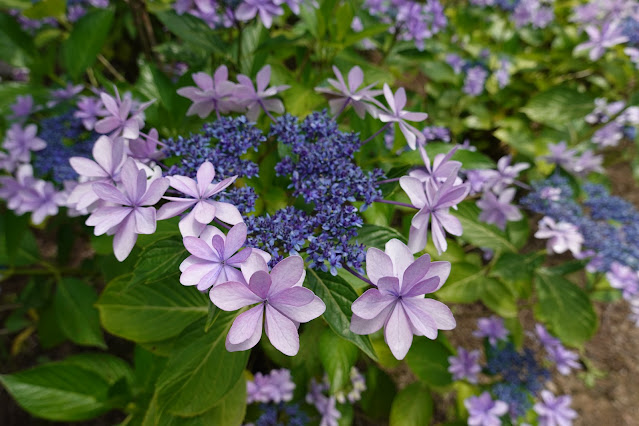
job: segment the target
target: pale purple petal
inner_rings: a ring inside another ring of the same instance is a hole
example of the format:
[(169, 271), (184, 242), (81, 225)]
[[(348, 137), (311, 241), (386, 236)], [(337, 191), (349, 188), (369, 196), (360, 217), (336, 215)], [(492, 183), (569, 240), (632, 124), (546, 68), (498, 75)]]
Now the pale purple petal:
[(274, 347), (286, 355), (291, 356), (296, 355), (299, 350), (299, 337), (296, 325), (290, 320), (270, 305), (266, 305), (266, 312), (265, 331), (270, 341)]
[[(212, 288), (209, 293), (210, 300), (219, 308), (225, 311), (234, 311), (243, 307), (262, 302), (262, 299), (253, 292), (243, 283), (230, 281), (231, 282), (222, 283)], [(232, 343), (239, 343), (238, 340), (233, 339)], [(258, 305), (256, 308), (262, 309), (262, 305)], [(254, 308), (246, 312), (254, 311)], [(241, 314), (238, 319), (242, 316)]]

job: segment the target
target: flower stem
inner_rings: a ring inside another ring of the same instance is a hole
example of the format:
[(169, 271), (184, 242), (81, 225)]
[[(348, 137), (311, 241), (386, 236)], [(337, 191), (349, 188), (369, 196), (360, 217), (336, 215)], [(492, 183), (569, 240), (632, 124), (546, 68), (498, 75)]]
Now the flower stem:
[(375, 286), (371, 281), (360, 274), (348, 266), (345, 265), (344, 268), (346, 270), (353, 275), (358, 278), (370, 285), (373, 286)]
[(334, 121), (336, 121), (338, 117), (339, 117), (349, 104), (351, 100), (350, 96), (344, 103), (340, 110), (338, 112), (332, 119)]
[(378, 181), (377, 180), (376, 185), (381, 185), (383, 184), (395, 182), (400, 180), (400, 177), (396, 178), (395, 178)]
[(227, 229), (228, 230), (232, 229), (231, 228), (230, 226), (222, 222), (217, 218), (215, 218), (214, 221), (219, 225)]
[(373, 139), (385, 130), (391, 125), (392, 125), (392, 122), (388, 122), (390, 123), (387, 123), (371, 136), (367, 139), (361, 143), (361, 145), (365, 145), (368, 142)]
[(268, 116), (274, 123), (275, 119), (266, 108), (262, 100), (260, 100), (262, 99), (258, 100), (258, 103), (267, 116)]
[(396, 205), (404, 207), (412, 208), (418, 210), (420, 209), (411, 204), (399, 202), (389, 200), (377, 199), (379, 200), (375, 200), (375, 202), (383, 203), (387, 204)]
[(148, 140), (150, 140), (161, 146), (166, 147), (166, 146), (167, 145), (162, 142), (141, 131), (139, 131), (139, 134), (143, 136)]

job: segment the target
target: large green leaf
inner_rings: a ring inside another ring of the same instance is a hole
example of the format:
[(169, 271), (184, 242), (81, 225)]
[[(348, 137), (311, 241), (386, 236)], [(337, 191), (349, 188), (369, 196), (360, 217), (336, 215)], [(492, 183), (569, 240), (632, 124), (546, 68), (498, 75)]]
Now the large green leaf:
[(333, 276), (327, 273), (308, 268), (307, 272), (305, 284), (310, 289), (319, 297), (323, 300), (326, 305), (326, 310), (323, 316), (333, 331), (334, 331), (340, 336), (352, 342), (365, 352), (368, 356), (375, 360), (378, 359), (368, 336), (364, 336), (353, 333), (350, 329), (350, 322), (352, 314), (351, 307), (352, 303), (357, 299), (358, 295), (347, 282), (338, 276)]
[(438, 299), (448, 302), (461, 303), (470, 303), (479, 299), (481, 295), (480, 287), (478, 282), (481, 278), (483, 273), (480, 267), (469, 263), (461, 262), (451, 264), (451, 272), (448, 279), (441, 289), (437, 291), (436, 295)]
[(50, 363), (11, 375), (0, 375), (0, 381), (20, 406), (34, 416), (57, 421), (77, 421), (91, 419), (109, 410), (107, 399), (109, 384), (99, 375), (78, 366), (64, 363)]
[(124, 338), (138, 342), (155, 342), (167, 339), (178, 335), (189, 325), (195, 321), (207, 315), (210, 302), (206, 295), (199, 292), (194, 288), (186, 288), (181, 285), (177, 278), (167, 278), (161, 281), (148, 285), (143, 284), (129, 285), (130, 274), (118, 278), (109, 283), (96, 304), (100, 313), (100, 317), (103, 327), (111, 333)]
[(98, 298), (97, 292), (92, 287), (80, 280), (73, 278), (66, 277), (58, 282), (57, 288), (54, 298), (54, 310), (56, 314), (58, 325), (65, 336), (77, 344), (106, 348), (100, 325), (98, 311), (93, 305)]
[(537, 271), (535, 278), (535, 286), (539, 300), (535, 307), (536, 316), (550, 327), (551, 332), (568, 345), (579, 346), (586, 342), (595, 332), (597, 328), (597, 317), (593, 307), (586, 293), (576, 285), (559, 275), (554, 274), (545, 268)]
[(68, 39), (64, 43), (61, 50), (63, 62), (72, 79), (77, 79), (84, 73), (86, 69), (92, 66), (101, 50), (110, 32), (114, 17), (114, 11), (111, 7), (106, 9), (94, 9), (78, 20), (75, 24)]
[(20, 26), (13, 17), (7, 14), (0, 14), (0, 33), (3, 33), (12, 43), (16, 47), (20, 49), (29, 56), (35, 55), (36, 50), (33, 42), (33, 38), (21, 29)]
[(342, 389), (349, 382), (350, 370), (355, 364), (358, 358), (359, 352), (356, 346), (352, 343), (335, 334), (331, 329), (327, 328), (320, 337), (319, 346), (319, 358), (328, 376), (332, 394)]
[(237, 314), (224, 312), (220, 314), (215, 322), (208, 332), (204, 331), (204, 319), (192, 325), (181, 335), (175, 345), (175, 349), (157, 383), (158, 403), (171, 414), (183, 416), (193, 416), (201, 414), (207, 411), (217, 404), (234, 386), (242, 375), (247, 362), (250, 351), (230, 352), (226, 350), (225, 343), (226, 336)]
[(91, 372), (95, 373), (110, 385), (114, 384), (121, 379), (125, 379), (129, 384), (133, 384), (134, 378), (133, 371), (130, 365), (122, 359), (112, 355), (104, 353), (81, 353), (65, 358), (61, 363), (77, 366)]
[(431, 340), (425, 337), (415, 337), (411, 347), (406, 357), (406, 362), (410, 368), (421, 381), (432, 386), (444, 386), (452, 383), (452, 377), (448, 370), (449, 363), (447, 358), (452, 355), (448, 348), (438, 340)]
[(355, 239), (360, 243), (368, 247), (375, 247), (384, 250), (386, 244), (389, 240), (394, 238), (406, 243), (407, 241), (405, 237), (395, 229), (387, 227), (368, 224), (364, 224), (358, 231), (358, 235)]
[(143, 282), (143, 283), (148, 284), (166, 279), (168, 277), (176, 277), (180, 274), (179, 266), (184, 259), (189, 255), (185, 249), (182, 241), (172, 238), (168, 238), (156, 242), (146, 247), (141, 254), (133, 272), (132, 284)]
[(462, 238), (472, 244), (482, 248), (487, 248), (499, 251), (517, 251), (517, 247), (510, 242), (505, 233), (496, 227), (479, 221), (479, 208), (472, 202), (462, 202), (458, 207), (458, 211), (451, 211), (460, 221), (463, 227), (463, 231)]
[(580, 92), (573, 88), (562, 86), (557, 86), (533, 96), (522, 110), (531, 120), (554, 127), (562, 128), (568, 125), (572, 120), (581, 119), (592, 111), (594, 96), (585, 92)]
[(216, 53), (232, 61), (230, 46), (219, 38), (201, 19), (188, 14), (178, 15), (173, 11), (165, 11), (154, 14), (168, 30), (185, 41), (193, 45), (210, 53)]
[(395, 383), (388, 374), (374, 365), (370, 365), (367, 369), (366, 374), (366, 381), (367, 389), (362, 394), (362, 398), (359, 403), (368, 417), (379, 420), (385, 420), (389, 418), (392, 401), (397, 391)]
[(433, 412), (433, 402), (428, 387), (418, 382), (409, 385), (397, 394), (393, 401), (390, 416), (390, 426), (419, 426), (428, 425), (431, 423)]
[(480, 281), (481, 285), (481, 299), (484, 304), (499, 315), (508, 318), (516, 317), (518, 313), (517, 305), (515, 296), (511, 291), (509, 287), (499, 280), (483, 276)]
[(213, 425), (236, 426), (242, 425), (246, 411), (246, 380), (242, 374), (230, 391), (209, 411), (202, 415), (203, 425)]

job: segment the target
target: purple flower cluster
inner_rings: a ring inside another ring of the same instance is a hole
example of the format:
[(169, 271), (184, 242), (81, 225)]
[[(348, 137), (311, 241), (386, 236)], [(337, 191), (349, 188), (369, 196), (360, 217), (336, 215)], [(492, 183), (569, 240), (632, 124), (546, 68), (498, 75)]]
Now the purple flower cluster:
[(353, 404), (361, 399), (361, 393), (367, 389), (366, 384), (366, 380), (365, 378), (356, 367), (352, 366), (349, 374), (350, 382), (348, 389), (343, 389), (336, 392), (335, 396), (338, 402), (342, 404), (346, 403), (347, 400), (349, 404)]
[(270, 28), (274, 17), (283, 15), (284, 11), (281, 6), (285, 3), (289, 6), (290, 10), (296, 15), (300, 13), (300, 6), (304, 0), (243, 0), (239, 1), (219, 0), (177, 0), (174, 5), (175, 10), (179, 15), (187, 13), (203, 20), (211, 29), (222, 28), (228, 28), (233, 26), (239, 22), (249, 21), (258, 16), (265, 27)]
[(498, 161), (496, 170), (489, 169), (469, 170), (467, 173), (467, 178), (471, 188), (471, 193), (482, 193), (481, 199), (477, 201), (477, 205), (481, 210), (479, 220), (495, 225), (504, 230), (507, 222), (520, 220), (522, 216), (518, 208), (512, 204), (516, 191), (515, 187), (509, 185), (515, 185), (522, 186), (524, 185), (516, 180), (521, 172), (531, 166), (527, 163), (521, 163), (511, 164), (511, 156), (504, 156)]
[(183, 87), (177, 91), (178, 94), (191, 100), (193, 103), (187, 112), (187, 116), (196, 115), (205, 119), (213, 110), (220, 119), (220, 113), (237, 112), (245, 113), (250, 121), (255, 121), (262, 110), (272, 119), (271, 111), (281, 114), (285, 111), (282, 101), (273, 97), (290, 86), (285, 85), (270, 87), (271, 69), (270, 65), (265, 65), (256, 75), (256, 87), (250, 78), (241, 74), (237, 75), (238, 84), (228, 80), (228, 68), (224, 65), (220, 65), (212, 77), (202, 71), (191, 75), (197, 86)]
[(586, 122), (593, 125), (602, 124), (606, 124), (596, 130), (592, 137), (591, 141), (601, 148), (613, 146), (617, 146), (623, 138), (634, 139), (636, 132), (636, 128), (639, 124), (639, 107), (635, 106), (626, 107), (625, 102), (621, 101), (608, 103), (606, 99), (602, 98), (595, 99), (595, 109), (584, 118)]
[(639, 5), (631, 0), (595, 0), (574, 7), (572, 20), (582, 25), (584, 30), (590, 39), (575, 48), (574, 52), (589, 51), (589, 58), (594, 61), (602, 57), (606, 50), (620, 44), (628, 43), (625, 52), (639, 67), (639, 40), (636, 34), (636, 29), (639, 25)]
[[(358, 134), (339, 132), (336, 123), (324, 112), (311, 114), (301, 124), (291, 115), (284, 115), (272, 124), (270, 135), (285, 146), (290, 147), (290, 153), (275, 166), (276, 174), (290, 176), (294, 196), (300, 197), (313, 208), (311, 212), (304, 214), (289, 207), (269, 217), (250, 220), (250, 235), (256, 245), (268, 251), (276, 258), (285, 253), (298, 252), (307, 240), (306, 252), (309, 257), (310, 266), (336, 274), (338, 269), (346, 265), (360, 271), (363, 252), (362, 246), (349, 242), (357, 236), (356, 229), (364, 223), (356, 208), (351, 203), (362, 201), (364, 209), (382, 195), (376, 183), (382, 176), (381, 170), (365, 172), (354, 163), (353, 156), (360, 146)], [(283, 250), (282, 254), (272, 242), (276, 240)], [(291, 220), (282, 220), (288, 216), (300, 216)], [(289, 239), (280, 239), (287, 234)]]
[(509, 13), (511, 19), (518, 28), (529, 25), (535, 28), (542, 29), (548, 26), (554, 19), (554, 0), (470, 0), (471, 4), (482, 7), (490, 7), (494, 6)]
[(452, 68), (455, 74), (464, 74), (464, 82), (462, 90), (467, 94), (474, 97), (480, 95), (484, 92), (486, 81), (488, 80), (491, 71), (495, 78), (500, 89), (506, 87), (509, 83), (512, 70), (512, 63), (506, 58), (500, 58), (498, 68), (490, 70), (487, 60), (490, 53), (485, 49), (478, 60), (468, 61), (454, 53), (447, 54), (444, 61)]
[(436, 156), (433, 161), (432, 166), (425, 147), (419, 144), (419, 150), (425, 165), (425, 170), (417, 170), (410, 172), (408, 176), (404, 176), (399, 179), (400, 185), (411, 201), (414, 207), (419, 210), (412, 220), (409, 236), (409, 246), (414, 254), (426, 247), (429, 222), (434, 244), (440, 254), (447, 249), (446, 232), (458, 236), (462, 234), (462, 226), (458, 219), (449, 213), (450, 208), (456, 206), (468, 195), (470, 188), (469, 184), (464, 184), (457, 175), (461, 167), (461, 163), (449, 160), (455, 152), (455, 148), (445, 155), (441, 154)]
[[(257, 151), (259, 145), (267, 139), (260, 130), (247, 121), (246, 117), (240, 116), (235, 118), (223, 117), (213, 122), (205, 124), (202, 133), (192, 134), (187, 137), (180, 137), (163, 141), (164, 146), (163, 151), (166, 156), (180, 159), (167, 170), (166, 175), (180, 175), (190, 177), (195, 177), (198, 169), (205, 161), (211, 162), (215, 168), (216, 174), (223, 179), (234, 176), (250, 178), (258, 176), (259, 166), (252, 161), (241, 157), (251, 151)], [(228, 202), (235, 205), (243, 214), (253, 210), (257, 196), (251, 187), (245, 186), (233, 188), (221, 195), (218, 201)]]
[[(109, 0), (68, 0), (66, 10), (66, 20), (73, 23), (86, 14), (91, 7), (100, 8), (105, 8), (109, 6)], [(29, 18), (23, 15), (20, 9), (9, 9), (9, 14), (15, 16), (22, 29), (33, 33), (43, 27), (47, 26), (54, 27), (58, 27), (58, 21), (52, 17), (48, 17), (40, 19), (35, 19)]]
[[(482, 372), (490, 377), (488, 390), (478, 397), (470, 397), (464, 402), (469, 411), (469, 424), (498, 425), (502, 423), (501, 417), (508, 412), (511, 424), (517, 424), (525, 418), (529, 418), (527, 414), (532, 408), (539, 415), (541, 423), (543, 415), (553, 415), (562, 416), (566, 413), (561, 410), (555, 411), (549, 408), (547, 412), (541, 407), (549, 402), (544, 386), (551, 377), (550, 371), (539, 361), (532, 350), (527, 348), (520, 352), (515, 349), (513, 344), (507, 338), (508, 332), (503, 325), (503, 319), (494, 316), (490, 318), (479, 318), (479, 331), (473, 335), (489, 338), (489, 344), (485, 346), (486, 365), (482, 367), (479, 362), (480, 355), (479, 351), (468, 351), (458, 347), (458, 356), (448, 358), (450, 363), (449, 369), (456, 381), (464, 379), (474, 383), (478, 383), (478, 374)], [(547, 355), (546, 359), (555, 366), (560, 374), (568, 374), (573, 369), (580, 368), (577, 354), (566, 349), (559, 340), (549, 334), (541, 324), (536, 324), (535, 333), (525, 333), (542, 345)], [(569, 420), (575, 417), (568, 414)]]
[(603, 157), (595, 154), (590, 150), (585, 150), (580, 156), (577, 152), (577, 150), (568, 148), (566, 142), (563, 141), (556, 144), (549, 144), (548, 147), (550, 154), (540, 158), (550, 163), (561, 167), (567, 171), (578, 176), (584, 177), (593, 172), (602, 173), (603, 171), (602, 165)]
[(322, 382), (317, 382), (313, 377), (310, 384), (310, 390), (306, 397), (306, 402), (311, 405), (315, 406), (321, 417), (320, 424), (322, 426), (338, 426), (338, 422), (341, 417), (341, 413), (336, 406), (337, 401), (335, 396), (328, 396), (324, 394), (329, 392), (330, 384), (327, 377), (325, 376)]
[(255, 373), (253, 380), (247, 380), (247, 404), (251, 404), (256, 402), (265, 403), (273, 403), (288, 402), (292, 400), (295, 387), (295, 383), (291, 380), (291, 374), (289, 370), (285, 369), (272, 370), (267, 374)]
[[(591, 258), (588, 269), (608, 272), (614, 261), (639, 271), (639, 211), (630, 203), (619, 197), (611, 196), (603, 186), (596, 184), (585, 184), (583, 189), (587, 197), (581, 203), (573, 199), (573, 192), (567, 180), (556, 173), (544, 181), (532, 183), (534, 191), (522, 199), (522, 205), (531, 210), (549, 217), (555, 221), (574, 224), (583, 237), (584, 256)], [(546, 195), (549, 188), (560, 191), (560, 196), (550, 198)]]
[(428, 0), (425, 2), (420, 2), (409, 0), (366, 0), (364, 7), (372, 16), (376, 17), (383, 23), (392, 25), (390, 30), (399, 40), (414, 41), (416, 48), (423, 51), (425, 46), (425, 41), (431, 38), (445, 28), (447, 24), (447, 19), (444, 13), (443, 7), (439, 1), (435, 0)]
[(96, 133), (87, 131), (81, 119), (75, 118), (72, 110), (60, 115), (46, 118), (39, 121), (40, 127), (39, 137), (45, 141), (47, 145), (35, 158), (33, 164), (35, 173), (43, 178), (48, 177), (60, 187), (67, 181), (76, 180), (78, 176), (69, 163), (70, 158), (76, 156), (88, 157), (98, 136)]

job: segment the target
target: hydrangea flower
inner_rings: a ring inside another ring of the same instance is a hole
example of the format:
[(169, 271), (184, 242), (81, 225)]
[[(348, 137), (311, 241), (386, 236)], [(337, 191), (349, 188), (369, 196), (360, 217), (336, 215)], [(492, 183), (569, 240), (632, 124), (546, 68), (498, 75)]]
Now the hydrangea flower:
[(137, 168), (134, 159), (127, 159), (122, 168), (121, 174), (122, 188), (118, 188), (112, 184), (100, 182), (92, 184), (94, 191), (99, 198), (116, 206), (106, 206), (100, 207), (93, 212), (86, 221), (87, 225), (95, 227), (95, 235), (109, 234), (114, 235), (113, 246), (115, 257), (122, 262), (130, 253), (137, 239), (137, 234), (153, 234), (156, 229), (156, 210), (153, 206), (159, 201), (168, 188), (170, 182), (165, 178), (159, 178), (148, 183), (146, 172)]
[(271, 28), (273, 17), (283, 15), (284, 11), (279, 5), (281, 2), (277, 3), (272, 0), (242, 0), (242, 1), (235, 11), (235, 18), (241, 21), (249, 21), (259, 14), (260, 19), (266, 28)]
[(612, 287), (621, 290), (625, 299), (632, 299), (635, 295), (639, 294), (639, 272), (634, 270), (631, 268), (618, 262), (612, 262), (610, 269), (606, 274), (606, 277)]
[(237, 76), (239, 86), (234, 93), (236, 97), (247, 109), (246, 115), (249, 120), (255, 121), (259, 115), (261, 109), (263, 109), (267, 115), (270, 115), (269, 110), (280, 114), (284, 112), (284, 107), (282, 101), (278, 99), (269, 99), (278, 93), (291, 87), (287, 85), (274, 86), (269, 88), (271, 73), (271, 69), (270, 65), (265, 65), (256, 75), (257, 90), (250, 78), (241, 74)]
[(291, 256), (276, 264), (269, 274), (267, 264), (261, 256), (254, 256), (252, 262), (247, 262), (242, 265), (242, 272), (248, 285), (235, 281), (219, 284), (210, 290), (210, 300), (219, 308), (226, 311), (232, 311), (251, 305), (256, 305), (236, 318), (226, 338), (226, 349), (232, 352), (250, 349), (258, 343), (261, 337), (263, 321), (266, 334), (274, 347), (286, 355), (295, 356), (299, 350), (299, 337), (297, 329), (299, 323), (307, 322), (323, 314), (326, 308), (321, 299), (314, 295), (312, 291), (301, 286), (305, 277), (304, 262), (300, 256)]
[(600, 58), (604, 53), (606, 49), (628, 41), (628, 37), (622, 34), (622, 30), (618, 22), (605, 22), (600, 30), (597, 26), (591, 25), (586, 26), (584, 30), (585, 30), (589, 37), (589, 41), (580, 44), (575, 47), (574, 53), (578, 53), (585, 50), (589, 50), (589, 56), (590, 60), (594, 61)]
[(450, 330), (456, 327), (456, 322), (449, 308), (441, 302), (425, 297), (425, 295), (437, 291), (444, 283), (450, 273), (450, 262), (431, 262), (428, 253), (415, 260), (411, 251), (405, 244), (395, 238), (386, 243), (385, 252), (375, 248), (369, 248), (366, 257), (366, 266), (368, 277), (376, 287), (368, 290), (354, 301), (351, 308), (353, 312), (350, 329), (356, 334), (371, 334), (384, 327), (384, 337), (393, 355), (400, 360), (405, 357), (412, 343), (413, 335), (423, 335), (430, 339), (435, 339), (439, 330)]
[(21, 200), (20, 204), (16, 210), (17, 215), (27, 212), (32, 212), (31, 219), (34, 225), (39, 225), (49, 216), (55, 216), (58, 212), (58, 207), (64, 205), (65, 198), (65, 194), (60, 192), (56, 191), (52, 183), (42, 180), (35, 180), (28, 188), (22, 189), (20, 194)]
[(563, 253), (569, 250), (573, 255), (577, 256), (581, 251), (581, 247), (584, 241), (583, 237), (576, 226), (572, 224), (564, 222), (556, 222), (551, 218), (546, 216), (539, 221), (539, 230), (533, 235), (537, 238), (542, 239), (550, 239), (547, 243), (547, 249), (549, 253), (553, 252), (559, 254)]
[(345, 81), (339, 69), (333, 65), (333, 70), (338, 80), (328, 78), (328, 82), (332, 85), (334, 89), (318, 87), (314, 89), (319, 92), (331, 95), (337, 97), (329, 101), (331, 112), (336, 117), (350, 104), (360, 118), (363, 120), (367, 111), (371, 116), (376, 117), (378, 109), (372, 103), (375, 97), (383, 92), (379, 90), (370, 90), (376, 84), (373, 84), (360, 88), (364, 80), (364, 76), (363, 72), (359, 66), (352, 67), (348, 74), (348, 85)]
[(157, 148), (159, 141), (158, 139), (159, 135), (157, 130), (153, 128), (149, 131), (148, 136), (142, 136), (136, 139), (129, 141), (128, 147), (130, 156), (142, 162), (153, 162), (161, 160), (165, 157), (165, 153)]
[(236, 84), (228, 80), (228, 70), (225, 65), (221, 65), (216, 70), (213, 77), (203, 72), (199, 72), (192, 75), (193, 80), (197, 86), (190, 86), (181, 88), (177, 90), (178, 94), (191, 100), (193, 103), (189, 108), (186, 115), (188, 116), (197, 114), (200, 118), (206, 118), (213, 110), (220, 118), (220, 113), (228, 113), (232, 111), (238, 111), (241, 107), (234, 99), (234, 92), (236, 88)]
[[(462, 162), (450, 160), (457, 150), (457, 147), (453, 147), (447, 154), (436, 154), (431, 165), (430, 159), (424, 146), (420, 145), (418, 146), (419, 151), (425, 166), (425, 169), (420, 168), (410, 171), (408, 176), (416, 178), (425, 184), (432, 180), (434, 185), (437, 186), (441, 185), (450, 175), (455, 174), (455, 176), (462, 166)], [(462, 183), (461, 178), (455, 178), (455, 185), (458, 185)]]
[(481, 367), (479, 364), (479, 359), (481, 355), (478, 350), (468, 351), (461, 347), (457, 347), (457, 355), (448, 357), (449, 366), (448, 370), (453, 376), (453, 380), (460, 380), (464, 379), (471, 383), (475, 384), (479, 381), (477, 376), (481, 371)]
[(290, 370), (284, 368), (277, 370), (272, 370), (267, 374), (255, 373), (253, 380), (247, 380), (247, 405), (255, 402), (268, 403), (274, 403), (287, 402), (293, 400), (293, 392), (295, 388), (295, 384), (291, 379), (291, 375)]
[(24, 194), (37, 182), (33, 176), (33, 167), (29, 164), (24, 164), (17, 167), (15, 175), (15, 178), (11, 176), (0, 176), (0, 198), (7, 201), (7, 207), (11, 210), (17, 211), (24, 199)]
[(471, 67), (466, 71), (466, 76), (464, 81), (464, 85), (462, 90), (467, 94), (471, 96), (476, 96), (480, 95), (483, 91), (485, 82), (488, 76), (488, 71), (484, 67), (480, 65), (475, 66)]
[(323, 393), (328, 391), (330, 386), (329, 385), (327, 377), (325, 376), (323, 382), (317, 382), (313, 377), (311, 380), (309, 393), (306, 396), (306, 402), (315, 406), (321, 417), (320, 424), (322, 426), (338, 426), (338, 422), (341, 417), (341, 413), (336, 406), (336, 398), (333, 396), (327, 396)]
[(13, 112), (9, 117), (10, 119), (15, 120), (23, 120), (31, 114), (34, 110), (34, 103), (32, 95), (20, 95), (16, 97), (16, 101), (10, 107)]
[(418, 122), (424, 121), (429, 115), (425, 113), (404, 111), (407, 99), (404, 88), (400, 88), (393, 94), (388, 84), (384, 84), (383, 91), (386, 101), (388, 104), (388, 109), (379, 112), (378, 116), (381, 121), (385, 123), (398, 123), (400, 129), (405, 137), (408, 144), (411, 149), (415, 149), (417, 141), (423, 142), (425, 139), (425, 135), (413, 126), (407, 123), (407, 121)]
[(536, 403), (533, 407), (534, 411), (539, 415), (539, 426), (568, 426), (572, 425), (572, 421), (577, 417), (577, 413), (569, 407), (573, 399), (567, 395), (556, 397), (548, 390), (542, 390), (541, 395), (542, 401)]
[(440, 254), (447, 249), (447, 244), (444, 230), (449, 233), (458, 236), (462, 234), (462, 226), (458, 219), (448, 212), (450, 208), (458, 204), (465, 198), (469, 191), (469, 186), (464, 184), (453, 186), (457, 176), (457, 171), (453, 170), (444, 183), (437, 187), (430, 182), (424, 185), (419, 179), (409, 176), (400, 177), (400, 185), (410, 199), (412, 203), (420, 211), (412, 218), (409, 239), (409, 246), (414, 254), (423, 250), (427, 242), (428, 225), (430, 220), (434, 245)]
[(99, 117), (108, 115), (109, 113), (105, 108), (101, 99), (95, 97), (81, 96), (77, 104), (77, 111), (74, 112), (74, 117), (81, 119), (83, 124), (87, 130), (93, 130)]
[(184, 237), (183, 241), (186, 248), (191, 255), (181, 263), (180, 268), (181, 273), (180, 282), (184, 285), (197, 285), (198, 291), (204, 291), (220, 283), (231, 281), (246, 283), (239, 269), (244, 262), (252, 255), (262, 256), (267, 263), (271, 256), (261, 250), (249, 247), (242, 249), (246, 241), (247, 226), (243, 223), (238, 223), (229, 230), (226, 236), (218, 228), (208, 225), (199, 237), (189, 236)]
[(489, 224), (493, 224), (503, 230), (507, 221), (516, 221), (521, 220), (523, 216), (518, 208), (511, 203), (515, 195), (515, 188), (509, 188), (504, 190), (497, 196), (491, 191), (485, 191), (481, 199), (476, 202), (477, 206), (482, 210), (479, 216), (479, 220)]
[(120, 171), (126, 159), (124, 147), (124, 142), (120, 137), (113, 140), (107, 136), (101, 136), (94, 144), (92, 152), (94, 160), (83, 157), (72, 157), (68, 160), (72, 167), (80, 176), (80, 184), (75, 187), (69, 196), (67, 204), (79, 210), (83, 210), (88, 208), (99, 200), (100, 197), (93, 191), (92, 185), (97, 182), (112, 183), (120, 181)]
[(572, 369), (581, 369), (581, 364), (578, 362), (579, 356), (576, 352), (570, 351), (560, 344), (556, 344), (547, 348), (548, 359), (555, 364), (558, 372), (563, 375), (569, 375)]
[(184, 198), (168, 196), (164, 197), (170, 202), (161, 206), (158, 215), (159, 220), (167, 219), (178, 215), (192, 207), (191, 212), (182, 218), (179, 224), (180, 230), (183, 236), (199, 236), (207, 224), (211, 223), (215, 218), (232, 225), (243, 222), (242, 217), (237, 208), (231, 204), (209, 199), (224, 190), (235, 181), (236, 176), (225, 179), (216, 184), (212, 184), (215, 174), (215, 169), (210, 162), (206, 161), (198, 168), (196, 180), (183, 176), (171, 176), (167, 178), (171, 187), (188, 196), (188, 198)]
[(38, 129), (35, 124), (30, 124), (23, 127), (19, 124), (15, 123), (7, 131), (3, 146), (10, 154), (12, 158), (18, 161), (26, 163), (30, 162), (30, 155), (31, 151), (38, 151), (43, 149), (47, 146), (45, 141), (37, 137)]
[(478, 329), (472, 333), (474, 337), (483, 338), (488, 338), (489, 342), (492, 346), (496, 346), (497, 340), (505, 341), (510, 332), (504, 327), (504, 320), (496, 316), (490, 316), (492, 317), (478, 319)]
[(468, 409), (469, 413), (468, 425), (475, 426), (497, 426), (501, 425), (500, 417), (508, 412), (508, 405), (504, 402), (499, 400), (493, 401), (489, 392), (484, 392), (479, 396), (472, 396), (464, 401), (464, 406)]
[(96, 132), (103, 134), (110, 133), (111, 139), (120, 136), (126, 139), (138, 139), (140, 129), (144, 126), (143, 111), (155, 101), (150, 101), (139, 106), (133, 112), (133, 100), (129, 97), (121, 98), (116, 87), (115, 89), (115, 98), (104, 92), (99, 94), (107, 114), (104, 118), (96, 122), (94, 128)]
[(486, 188), (490, 188), (495, 194), (499, 194), (506, 189), (509, 185), (516, 184), (524, 185), (516, 181), (520, 173), (530, 167), (530, 164), (521, 162), (511, 165), (511, 156), (507, 155), (500, 158), (497, 163), (497, 170), (485, 169), (480, 171), (484, 176)]

